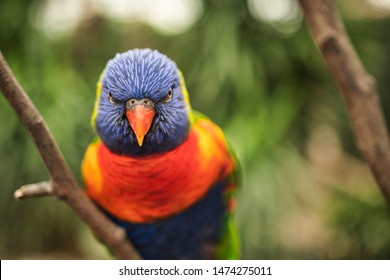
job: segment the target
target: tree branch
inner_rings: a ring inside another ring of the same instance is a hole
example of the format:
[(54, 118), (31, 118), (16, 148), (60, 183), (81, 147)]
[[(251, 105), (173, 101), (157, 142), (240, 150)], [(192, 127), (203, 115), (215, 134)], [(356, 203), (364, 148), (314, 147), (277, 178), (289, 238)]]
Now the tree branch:
[(324, 59), (330, 73), (337, 84), (340, 92), (347, 106), (358, 148), (371, 169), (377, 181), (388, 204), (390, 204), (390, 143), (380, 102), (376, 88), (376, 83), (373, 77), (366, 72), (350, 41), (334, 5), (331, 0), (299, 0), (305, 16), (306, 21), (310, 29), (315, 42)]
[(25, 185), (21, 186), (19, 189), (14, 192), (14, 196), (16, 200), (19, 200), (29, 198), (41, 197), (46, 196), (50, 196), (54, 195), (54, 188), (51, 182), (47, 181), (43, 181), (38, 183)]
[(0, 88), (3, 94), (16, 112), (25, 127), (30, 133), (41, 156), (52, 178), (50, 184), (46, 184), (40, 183), (23, 187), (15, 192), (15, 197), (19, 199), (27, 197), (47, 195), (52, 195), (66, 202), (74, 211), (90, 228), (97, 238), (104, 242), (113, 252), (117, 258), (124, 259), (142, 259), (131, 243), (127, 239), (125, 231), (114, 224), (85, 196), (65, 161), (43, 118), (16, 79), (0, 50)]

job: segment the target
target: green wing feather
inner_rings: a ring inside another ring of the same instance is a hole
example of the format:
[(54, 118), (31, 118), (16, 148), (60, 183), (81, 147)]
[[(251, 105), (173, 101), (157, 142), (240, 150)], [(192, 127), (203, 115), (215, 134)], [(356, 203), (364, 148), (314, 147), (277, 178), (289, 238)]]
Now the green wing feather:
[[(218, 259), (239, 259), (241, 250), (239, 234), (238, 229), (234, 220), (233, 213), (228, 213), (226, 219), (225, 229), (223, 229), (224, 235), (220, 243), (217, 248), (215, 258)], [(234, 196), (238, 183), (240, 180), (240, 167), (236, 155), (233, 150), (229, 142), (227, 141), (227, 151), (231, 156), (234, 161), (234, 169), (225, 180), (226, 180), (227, 185), (233, 184), (235, 187), (225, 191), (225, 197), (226, 203), (229, 204), (229, 202)], [(201, 119), (210, 119), (205, 115), (192, 109), (193, 123), (194, 123)]]
[(240, 258), (240, 241), (237, 227), (233, 220), (233, 216), (230, 214), (227, 218), (225, 233), (221, 242), (218, 247), (215, 255), (216, 259), (220, 259), (235, 260)]

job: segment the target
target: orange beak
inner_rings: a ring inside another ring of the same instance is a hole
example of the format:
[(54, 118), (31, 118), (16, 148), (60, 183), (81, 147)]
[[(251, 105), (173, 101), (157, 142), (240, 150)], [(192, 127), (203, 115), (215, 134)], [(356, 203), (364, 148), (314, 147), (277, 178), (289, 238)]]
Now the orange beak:
[(155, 115), (155, 109), (151, 106), (145, 105), (144, 100), (136, 101), (132, 100), (131, 105), (127, 107), (126, 112), (126, 116), (132, 129), (135, 134), (139, 146), (142, 146), (145, 136), (149, 131)]

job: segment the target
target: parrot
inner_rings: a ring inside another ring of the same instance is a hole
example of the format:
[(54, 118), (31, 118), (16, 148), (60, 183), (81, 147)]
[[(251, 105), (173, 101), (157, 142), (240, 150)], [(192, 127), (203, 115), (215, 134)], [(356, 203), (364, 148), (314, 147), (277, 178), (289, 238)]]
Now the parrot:
[(207, 117), (191, 108), (189, 96), (182, 73), (173, 61), (159, 51), (147, 49), (133, 49), (116, 55), (108, 61), (97, 83), (96, 97), (91, 122), (97, 136), (87, 148), (80, 167), (86, 194), (110, 220), (125, 230), (127, 236), (144, 259), (237, 259), (240, 255), (240, 244), (238, 230), (233, 218), (236, 203), (239, 163), (221, 129)]

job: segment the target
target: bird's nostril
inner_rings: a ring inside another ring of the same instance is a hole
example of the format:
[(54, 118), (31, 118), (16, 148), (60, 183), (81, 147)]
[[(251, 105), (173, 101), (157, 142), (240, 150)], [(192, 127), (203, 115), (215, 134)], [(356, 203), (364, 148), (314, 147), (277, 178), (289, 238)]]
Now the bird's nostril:
[(154, 105), (153, 101), (148, 98), (137, 99), (133, 98), (127, 101), (126, 105), (128, 109), (132, 108), (138, 105), (142, 105), (148, 108), (150, 108), (154, 106)]

